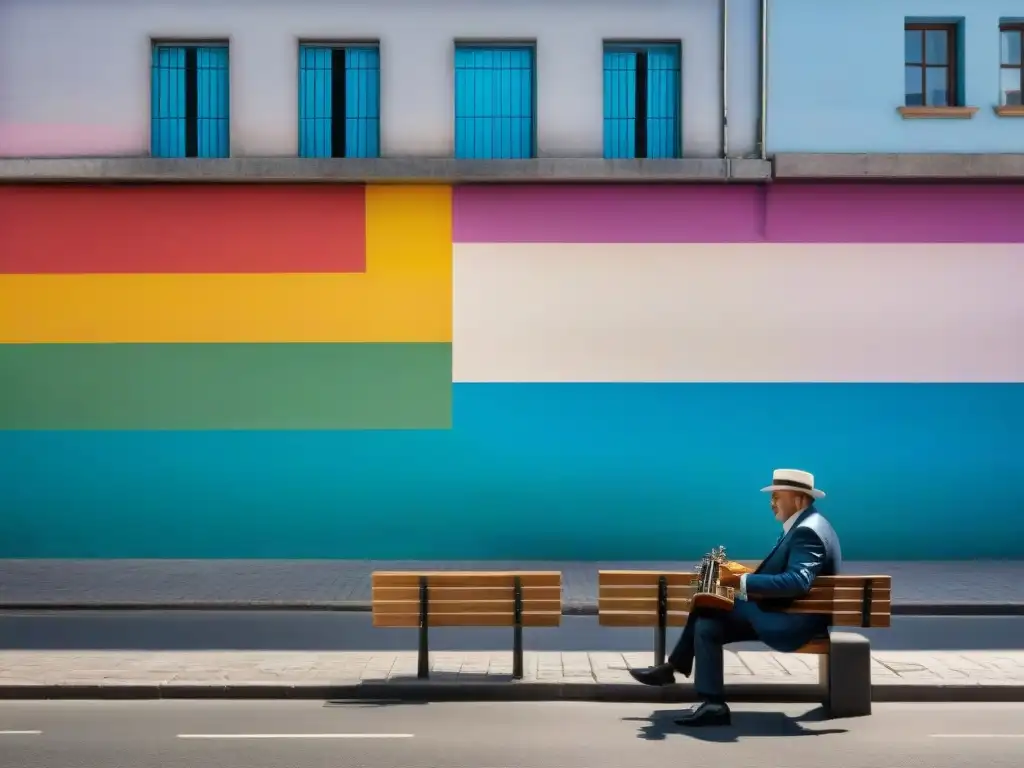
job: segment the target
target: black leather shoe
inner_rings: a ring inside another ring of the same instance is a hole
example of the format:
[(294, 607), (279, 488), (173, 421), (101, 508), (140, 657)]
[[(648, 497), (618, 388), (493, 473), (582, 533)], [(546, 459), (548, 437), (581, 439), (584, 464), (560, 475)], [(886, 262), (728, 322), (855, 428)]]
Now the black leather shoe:
[(630, 669), (629, 672), (632, 677), (639, 682), (645, 685), (654, 686), (662, 686), (669, 685), (675, 682), (674, 670), (672, 666), (668, 664), (662, 664), (662, 665), (640, 669)]
[(704, 702), (695, 706), (683, 717), (674, 721), (676, 725), (693, 727), (710, 726), (727, 726), (731, 724), (731, 713), (727, 705), (708, 702)]

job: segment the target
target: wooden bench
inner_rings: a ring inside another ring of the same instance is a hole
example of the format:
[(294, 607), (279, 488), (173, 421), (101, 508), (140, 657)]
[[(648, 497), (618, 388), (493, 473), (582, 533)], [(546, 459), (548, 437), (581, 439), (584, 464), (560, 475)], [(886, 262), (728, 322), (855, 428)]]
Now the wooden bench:
[(445, 571), (433, 572), (377, 572), (372, 573), (372, 619), (374, 627), (415, 627), (419, 629), (418, 661), (418, 678), (429, 678), (429, 627), (513, 627), (513, 679), (523, 678), (523, 646), (522, 631), (524, 627), (556, 627), (560, 625), (562, 612), (561, 573), (556, 571), (464, 572)]
[[(832, 627), (886, 628), (891, 626), (891, 576), (842, 575), (816, 578), (809, 595), (795, 601), (785, 612), (792, 613), (826, 614), (830, 617), (829, 633), (812, 641), (795, 652), (819, 655), (819, 680), (824, 689), (824, 703), (835, 717), (871, 714), (871, 694), (870, 642), (860, 634), (831, 631)], [(598, 615), (600, 625), (611, 627), (652, 627), (655, 631), (654, 665), (665, 663), (666, 628), (685, 626), (694, 589), (691, 583), (696, 574), (684, 572), (626, 571), (599, 571)]]

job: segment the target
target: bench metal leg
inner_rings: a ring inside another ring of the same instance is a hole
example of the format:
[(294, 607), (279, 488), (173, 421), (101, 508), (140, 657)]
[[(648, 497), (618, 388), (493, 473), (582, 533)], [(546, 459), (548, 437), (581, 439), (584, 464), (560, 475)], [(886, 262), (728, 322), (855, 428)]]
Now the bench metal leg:
[(514, 611), (513, 658), (513, 678), (520, 681), (523, 677), (523, 595), (521, 578), (517, 576), (514, 579), (513, 595)]
[(826, 688), (824, 704), (833, 718), (853, 717), (870, 715), (872, 710), (872, 693), (870, 641), (862, 635), (848, 632), (831, 632), (830, 637), (830, 653), (819, 656), (819, 673)]
[(429, 679), (429, 590), (427, 577), (423, 576), (420, 580), (420, 608), (418, 654), (418, 669), (417, 678), (422, 679)]

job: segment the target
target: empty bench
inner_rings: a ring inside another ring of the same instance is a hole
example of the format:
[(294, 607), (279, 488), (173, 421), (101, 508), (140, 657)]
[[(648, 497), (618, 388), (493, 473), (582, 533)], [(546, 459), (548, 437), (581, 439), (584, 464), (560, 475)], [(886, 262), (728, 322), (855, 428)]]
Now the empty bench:
[(560, 625), (562, 612), (561, 573), (556, 571), (473, 571), (467, 572), (441, 571), (435, 572), (379, 571), (372, 574), (372, 619), (374, 627), (415, 627), (419, 629), (418, 658), (418, 678), (429, 678), (429, 631), (431, 627), (511, 627), (513, 631), (513, 679), (523, 679), (523, 627), (556, 627)]
[[(819, 680), (824, 690), (823, 702), (834, 718), (871, 714), (871, 672), (870, 643), (866, 637), (856, 633), (832, 631), (839, 627), (886, 628), (891, 626), (891, 576), (842, 575), (816, 578), (809, 594), (794, 601), (785, 612), (829, 615), (830, 628), (827, 634), (815, 639), (795, 652), (819, 655)], [(667, 627), (683, 627), (686, 622), (694, 589), (691, 583), (696, 574), (683, 572), (629, 571), (599, 571), (598, 613), (600, 625), (611, 627), (650, 627), (654, 629), (654, 665), (664, 663)]]

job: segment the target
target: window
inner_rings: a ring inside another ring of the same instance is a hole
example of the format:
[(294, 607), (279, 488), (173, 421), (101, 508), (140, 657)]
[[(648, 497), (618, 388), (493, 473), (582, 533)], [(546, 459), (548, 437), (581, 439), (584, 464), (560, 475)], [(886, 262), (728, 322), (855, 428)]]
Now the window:
[(1022, 91), (1024, 91), (1024, 59), (1022, 59), (1022, 49), (1024, 49), (1024, 23), (1015, 25), (1002, 25), (1000, 29), (1001, 43), (1000, 61), (1001, 65), (1000, 78), (1000, 106), (1022, 106)]
[(607, 45), (604, 55), (604, 158), (675, 158), (680, 156), (680, 46), (676, 44), (645, 46)]
[(494, 46), (458, 45), (455, 52), (455, 157), (463, 159), (518, 159), (534, 157), (534, 52), (532, 46)]
[(956, 26), (949, 24), (908, 24), (905, 28), (905, 105), (911, 107), (938, 107), (957, 106), (956, 39)]
[(174, 158), (223, 158), (229, 156), (229, 87), (228, 48), (225, 44), (199, 45), (171, 45), (159, 44), (154, 46), (152, 54), (151, 153), (153, 157)]
[(311, 44), (299, 46), (299, 157), (374, 158), (379, 156), (379, 51), (377, 46), (336, 46)]

